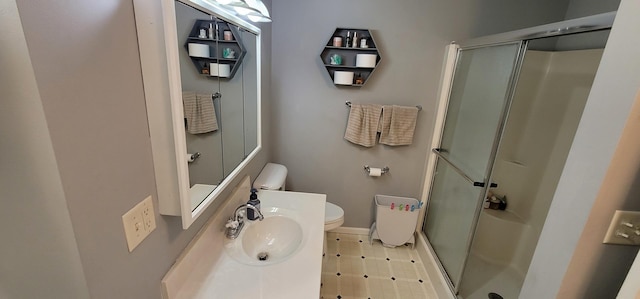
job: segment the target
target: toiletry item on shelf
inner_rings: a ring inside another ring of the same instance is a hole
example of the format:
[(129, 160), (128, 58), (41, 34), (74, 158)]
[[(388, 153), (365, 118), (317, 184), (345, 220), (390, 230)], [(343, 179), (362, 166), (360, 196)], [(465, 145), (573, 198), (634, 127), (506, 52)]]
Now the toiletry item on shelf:
[(197, 43), (188, 43), (188, 50), (189, 56), (194, 57), (200, 57), (209, 58), (210, 56), (210, 49), (209, 45), (205, 44)]
[(335, 71), (334, 74), (334, 84), (345, 85), (352, 85), (353, 83), (354, 76), (354, 72), (346, 71)]
[(235, 58), (235, 51), (234, 51), (230, 48), (224, 48), (223, 51), (223, 58), (227, 58), (231, 59)]
[(355, 83), (356, 85), (360, 85), (364, 84), (364, 79), (360, 73), (359, 72), (355, 78)]
[(350, 47), (351, 45), (351, 40), (350, 31), (348, 31), (347, 34), (345, 41), (345, 47)]
[[(246, 203), (253, 205), (256, 209), (260, 210), (260, 202), (257, 195), (257, 191), (254, 187), (251, 190), (250, 200)], [(251, 220), (255, 220), (259, 218), (259, 216), (255, 213), (256, 212), (252, 209), (247, 208), (247, 219)]]
[(406, 205), (405, 207), (405, 211), (409, 211), (409, 207), (410, 209), (409, 205)]
[(214, 38), (215, 40), (219, 40), (219, 28), (218, 23), (215, 23), (215, 29)]
[(209, 63), (210, 76), (225, 77), (230, 77), (230, 71), (231, 69), (230, 64), (218, 63)]
[(357, 32), (354, 32), (353, 36), (352, 43), (351, 47), (353, 48), (357, 48), (358, 46), (358, 41)]
[(368, 37), (364, 36), (360, 39), (360, 48), (366, 48), (370, 47), (368, 45)]
[(197, 37), (201, 38), (205, 38), (207, 37), (206, 32), (207, 31), (203, 28), (199, 30), (199, 36)]
[(208, 75), (210, 73), (209, 69), (209, 65), (207, 64), (205, 64), (202, 68), (202, 74)]
[(224, 30), (223, 35), (223, 37), (225, 41), (229, 41), (233, 40), (233, 36), (231, 31), (229, 30)]
[(506, 195), (501, 198), (496, 197), (495, 195), (491, 195), (491, 196), (487, 198), (483, 204), (484, 209), (504, 210), (506, 209)]
[(399, 209), (399, 211), (402, 211), (404, 206), (404, 204), (400, 204)]
[(395, 205), (396, 204), (392, 202), (390, 207), (392, 211), (394, 209)]
[(415, 209), (415, 205), (411, 205), (411, 211), (412, 213)]
[(333, 41), (332, 45), (335, 47), (341, 47), (342, 45), (342, 37), (336, 36), (337, 37), (333, 37)]
[(209, 25), (208, 33), (208, 37), (209, 39), (213, 39), (214, 37), (214, 32), (213, 25), (211, 22)]
[(499, 198), (500, 202), (498, 208), (500, 210), (506, 210), (507, 205), (506, 196), (506, 195), (501, 198)]
[(332, 54), (334, 55), (330, 56), (330, 64), (333, 65), (341, 65), (342, 63), (342, 58), (341, 56), (337, 54)]

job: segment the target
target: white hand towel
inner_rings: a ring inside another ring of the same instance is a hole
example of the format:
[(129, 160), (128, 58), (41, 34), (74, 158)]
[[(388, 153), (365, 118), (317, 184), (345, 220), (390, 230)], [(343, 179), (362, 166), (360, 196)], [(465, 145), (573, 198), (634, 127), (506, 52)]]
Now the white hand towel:
[(398, 106), (395, 105), (391, 106), (384, 106), (382, 118), (383, 120), (380, 138), (380, 143), (392, 146), (408, 145), (412, 144), (419, 109), (415, 107)]
[(218, 130), (218, 124), (211, 94), (198, 94), (186, 91), (187, 92), (183, 92), (183, 105), (185, 117), (187, 118), (187, 131), (192, 134), (199, 134), (211, 132)]
[(375, 145), (380, 118), (382, 111), (382, 106), (375, 104), (352, 104), (350, 111), (344, 138), (352, 143), (367, 147), (371, 147)]

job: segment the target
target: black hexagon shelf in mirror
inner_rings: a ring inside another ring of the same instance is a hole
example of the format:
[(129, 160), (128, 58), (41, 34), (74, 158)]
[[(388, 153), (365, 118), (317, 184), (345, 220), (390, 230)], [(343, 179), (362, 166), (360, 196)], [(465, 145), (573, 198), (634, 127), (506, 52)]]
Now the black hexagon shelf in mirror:
[(321, 53), (320, 57), (331, 79), (336, 86), (352, 86), (359, 87), (364, 86), (379, 64), (381, 60), (381, 55), (372, 34), (369, 29), (336, 28), (336, 29)]
[(227, 79), (233, 78), (239, 67), (246, 53), (246, 50), (240, 37), (240, 33), (237, 27), (224, 21), (213, 19), (208, 20), (196, 20), (186, 40), (184, 46), (190, 57), (198, 73), (202, 75), (214, 78)]

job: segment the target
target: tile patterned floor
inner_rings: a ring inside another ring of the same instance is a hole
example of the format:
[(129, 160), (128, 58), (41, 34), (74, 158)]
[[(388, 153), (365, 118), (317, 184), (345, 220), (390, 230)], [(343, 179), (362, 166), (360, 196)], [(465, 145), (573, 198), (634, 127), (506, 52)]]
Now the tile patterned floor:
[(328, 232), (327, 237), (327, 244), (328, 248), (327, 257), (323, 263), (322, 276), (321, 298), (326, 299), (334, 298), (341, 299), (436, 299), (438, 298), (416, 250), (412, 250), (410, 246), (401, 246), (394, 248), (387, 248), (382, 246), (381, 242), (376, 240), (371, 246), (366, 235), (343, 234)]

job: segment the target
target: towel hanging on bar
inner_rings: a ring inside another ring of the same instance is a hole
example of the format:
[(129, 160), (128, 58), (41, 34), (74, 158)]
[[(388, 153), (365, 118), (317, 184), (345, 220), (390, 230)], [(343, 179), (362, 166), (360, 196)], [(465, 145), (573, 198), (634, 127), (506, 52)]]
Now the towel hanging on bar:
[(418, 112), (419, 111), (418, 107), (390, 105), (388, 106), (383, 106), (382, 119), (382, 128), (380, 136), (380, 143), (392, 146), (408, 145), (412, 144), (416, 125)]
[(191, 134), (199, 134), (211, 132), (218, 130), (218, 125), (215, 110), (213, 103), (213, 94), (196, 94), (195, 92), (183, 91), (183, 105), (185, 118), (187, 119), (187, 131)]
[(382, 106), (377, 104), (353, 104), (350, 111), (344, 138), (352, 143), (367, 147), (373, 147), (376, 143), (378, 127), (382, 110)]

